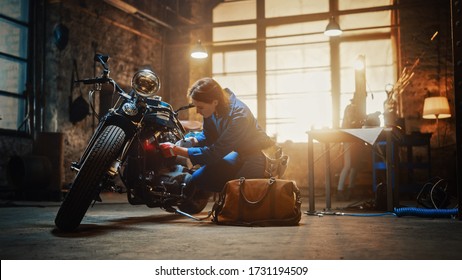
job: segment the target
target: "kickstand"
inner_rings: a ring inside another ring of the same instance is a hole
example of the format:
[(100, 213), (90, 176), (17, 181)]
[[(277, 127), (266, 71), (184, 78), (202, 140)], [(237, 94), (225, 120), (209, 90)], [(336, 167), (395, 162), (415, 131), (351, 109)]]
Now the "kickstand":
[(198, 221), (202, 221), (202, 219), (200, 218), (195, 217), (189, 214), (184, 212), (177, 209), (175, 209), (175, 213), (179, 214), (192, 219)]
[(206, 219), (207, 219), (212, 216), (212, 211), (209, 211), (208, 215), (202, 218), (200, 218), (193, 216), (192, 215), (175, 208), (171, 206), (169, 206), (163, 209), (170, 213), (175, 213), (192, 219), (198, 221), (202, 221)]
[(194, 216), (180, 210), (172, 208), (174, 209), (174, 213), (179, 214), (192, 219), (198, 221), (202, 221), (209, 218), (212, 214), (212, 211), (210, 211), (206, 217), (200, 218)]

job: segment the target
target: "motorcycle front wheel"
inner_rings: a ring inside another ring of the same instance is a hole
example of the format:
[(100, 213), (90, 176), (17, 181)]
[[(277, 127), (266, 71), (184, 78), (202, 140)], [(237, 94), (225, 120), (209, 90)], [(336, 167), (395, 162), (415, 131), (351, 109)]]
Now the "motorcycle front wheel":
[(59, 210), (55, 219), (55, 224), (60, 230), (67, 231), (73, 231), (79, 226), (89, 207), (92, 202), (98, 195), (100, 190), (98, 186), (107, 172), (111, 164), (116, 160), (119, 153), (124, 144), (125, 133), (120, 127), (114, 126), (107, 126), (96, 140), (87, 157), (76, 176), (74, 181)]

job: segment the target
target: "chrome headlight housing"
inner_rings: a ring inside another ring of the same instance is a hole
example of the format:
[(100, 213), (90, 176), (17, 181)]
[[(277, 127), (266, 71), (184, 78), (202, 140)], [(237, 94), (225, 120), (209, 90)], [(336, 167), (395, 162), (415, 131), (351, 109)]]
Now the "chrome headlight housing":
[(150, 97), (156, 94), (159, 90), (161, 86), (160, 80), (158, 76), (152, 71), (147, 69), (143, 69), (136, 72), (133, 77), (131, 83), (132, 88), (136, 91), (136, 93), (144, 97)]

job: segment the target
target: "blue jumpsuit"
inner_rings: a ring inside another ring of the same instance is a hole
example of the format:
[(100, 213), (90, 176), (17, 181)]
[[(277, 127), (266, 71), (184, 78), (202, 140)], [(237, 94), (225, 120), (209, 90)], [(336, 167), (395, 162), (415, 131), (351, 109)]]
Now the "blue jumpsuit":
[(228, 89), (224, 89), (230, 96), (230, 110), (227, 115), (218, 117), (214, 114), (208, 118), (204, 118), (203, 125), (203, 131), (197, 135), (198, 145), (188, 149), (188, 154), (191, 161), (194, 165), (198, 164), (202, 166), (193, 173), (191, 181), (198, 189), (214, 192), (220, 192), (227, 181), (241, 177), (250, 178), (263, 178), (266, 159), (261, 150), (271, 146), (273, 142), (257, 123), (257, 121), (248, 107), (241, 101)]

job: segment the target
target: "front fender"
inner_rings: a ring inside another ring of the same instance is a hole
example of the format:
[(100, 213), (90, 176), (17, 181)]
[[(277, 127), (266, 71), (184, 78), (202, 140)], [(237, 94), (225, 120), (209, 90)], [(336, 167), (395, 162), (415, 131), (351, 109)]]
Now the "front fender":
[(124, 131), (126, 136), (125, 140), (130, 139), (135, 135), (137, 129), (137, 125), (132, 122), (131, 120), (124, 116), (116, 114), (114, 114), (107, 117), (104, 122), (105, 122), (105, 126), (113, 125), (122, 128)]

